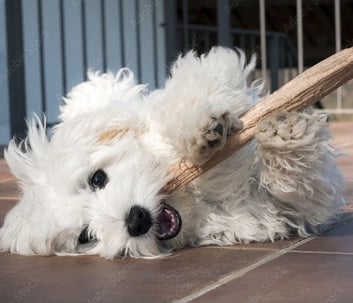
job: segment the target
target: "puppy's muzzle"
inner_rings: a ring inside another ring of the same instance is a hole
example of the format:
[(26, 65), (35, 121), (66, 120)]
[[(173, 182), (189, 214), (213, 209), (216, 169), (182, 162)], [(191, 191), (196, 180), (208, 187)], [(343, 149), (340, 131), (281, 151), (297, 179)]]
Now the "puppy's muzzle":
[(150, 212), (146, 209), (142, 207), (138, 206), (133, 206), (130, 210), (126, 220), (128, 233), (133, 237), (136, 237), (147, 233), (151, 227), (153, 223), (152, 222), (152, 218)]

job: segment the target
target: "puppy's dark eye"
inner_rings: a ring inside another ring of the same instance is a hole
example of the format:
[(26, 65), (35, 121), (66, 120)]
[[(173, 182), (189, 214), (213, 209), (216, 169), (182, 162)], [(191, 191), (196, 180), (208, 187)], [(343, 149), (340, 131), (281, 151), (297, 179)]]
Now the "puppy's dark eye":
[(104, 188), (108, 181), (108, 178), (106, 173), (101, 169), (99, 169), (90, 177), (89, 182), (90, 187), (95, 191), (95, 190)]

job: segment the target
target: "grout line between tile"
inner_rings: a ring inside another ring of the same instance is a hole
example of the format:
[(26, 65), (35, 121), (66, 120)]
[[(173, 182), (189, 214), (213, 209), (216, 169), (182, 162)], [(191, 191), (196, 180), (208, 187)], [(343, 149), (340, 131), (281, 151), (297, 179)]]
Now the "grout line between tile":
[(294, 250), (290, 252), (293, 253), (310, 254), (320, 254), (337, 255), (348, 255), (353, 256), (353, 252), (344, 252), (326, 251), (310, 251), (298, 250)]
[(267, 251), (269, 252), (280, 251), (286, 248), (287, 247), (279, 247), (275, 248), (265, 247), (253, 247), (249, 246), (245, 247), (239, 247), (233, 246), (235, 247), (230, 246), (230, 247), (223, 246), (219, 246), (220, 249), (224, 250), (224, 249), (228, 250), (237, 251), (245, 250), (258, 251)]
[(263, 258), (256, 262), (240, 270), (234, 272), (222, 277), (217, 281), (181, 299), (173, 301), (173, 303), (186, 303), (191, 301), (229, 282), (243, 276), (249, 272), (254, 270), (261, 266), (266, 264), (276, 259), (300, 246), (309, 242), (316, 237), (309, 237), (301, 241), (295, 243), (287, 247), (267, 255)]
[(219, 246), (218, 249), (227, 250), (231, 250), (235, 251), (240, 250), (249, 250), (266, 251), (278, 251), (282, 249), (283, 248), (278, 248), (260, 247), (253, 247), (249, 246), (245, 247), (229, 246), (230, 247), (224, 246)]

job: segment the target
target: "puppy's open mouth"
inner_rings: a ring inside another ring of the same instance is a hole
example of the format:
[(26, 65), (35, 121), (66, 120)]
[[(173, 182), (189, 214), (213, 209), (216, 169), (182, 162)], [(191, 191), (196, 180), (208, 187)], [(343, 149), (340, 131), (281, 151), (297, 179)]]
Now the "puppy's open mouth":
[(181, 217), (177, 210), (163, 201), (162, 202), (160, 212), (157, 218), (158, 226), (157, 234), (157, 238), (160, 240), (167, 240), (173, 238), (178, 235), (181, 229), (182, 223)]

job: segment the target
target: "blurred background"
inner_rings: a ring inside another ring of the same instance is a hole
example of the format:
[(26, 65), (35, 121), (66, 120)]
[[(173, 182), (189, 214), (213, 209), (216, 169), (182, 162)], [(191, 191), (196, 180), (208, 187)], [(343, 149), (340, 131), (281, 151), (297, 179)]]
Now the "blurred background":
[[(22, 136), (25, 132), (25, 120), (45, 112), (50, 127), (58, 122), (57, 118), (62, 98), (73, 86), (86, 79), (87, 69), (116, 72), (120, 68), (126, 66), (134, 71), (139, 82), (148, 83), (150, 89), (162, 87), (168, 72), (168, 65), (181, 53), (193, 48), (201, 54), (214, 45), (221, 45), (241, 48), (249, 55), (256, 52), (258, 60), (257, 69), (249, 79), (266, 78), (267, 89), (272, 92), (307, 68), (342, 49), (353, 46), (353, 0), (163, 0), (0, 0), (0, 145), (5, 145), (12, 136)], [(347, 120), (353, 118), (352, 81), (316, 104), (316, 110), (330, 113), (333, 119)]]

